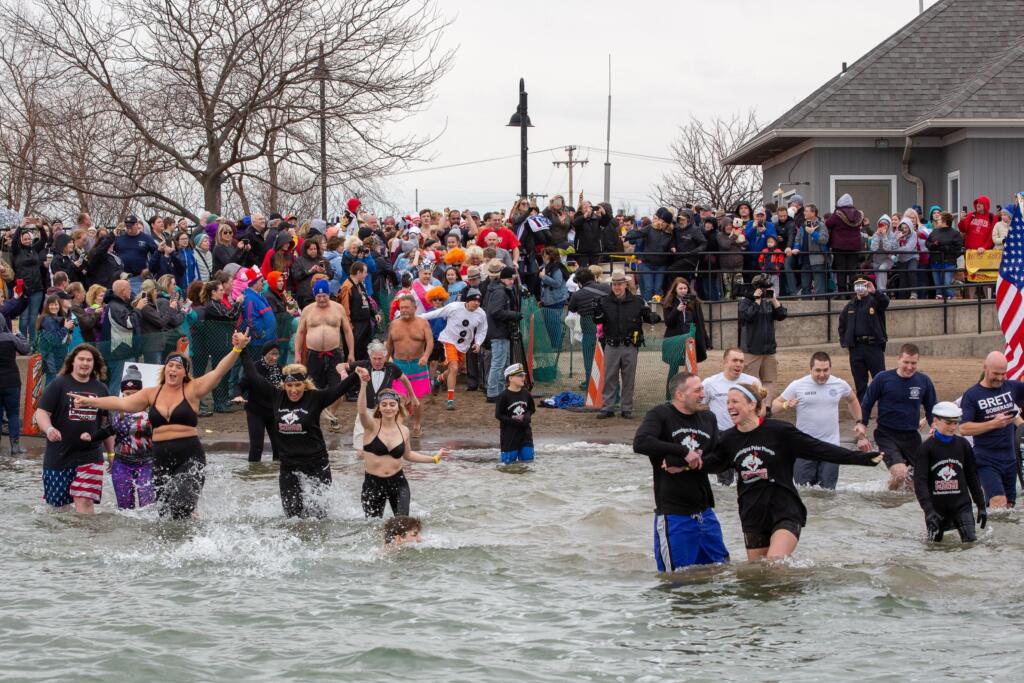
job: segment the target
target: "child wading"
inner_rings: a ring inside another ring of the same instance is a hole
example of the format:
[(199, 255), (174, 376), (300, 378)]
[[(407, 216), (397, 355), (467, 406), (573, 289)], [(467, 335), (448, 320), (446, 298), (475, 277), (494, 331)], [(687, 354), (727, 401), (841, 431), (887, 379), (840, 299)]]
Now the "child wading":
[[(111, 478), (119, 510), (145, 507), (153, 503), (155, 498), (152, 475), (154, 457), (151, 426), (148, 410), (134, 413), (122, 412), (111, 412), (108, 426), (95, 436), (96, 440), (110, 436), (114, 436), (114, 450), (110, 464)], [(143, 389), (141, 373), (133, 364), (125, 370), (124, 377), (120, 384), (122, 396), (129, 396)]]
[(971, 504), (972, 498), (978, 509), (977, 520), (982, 528), (986, 527), (987, 513), (972, 447), (966, 439), (956, 434), (962, 413), (961, 408), (952, 402), (939, 402), (932, 409), (935, 432), (918, 450), (914, 464), (914, 490), (924, 514), (929, 540), (941, 541), (945, 531), (956, 528), (963, 543), (976, 541), (975, 520)]
[(504, 372), (508, 387), (498, 396), (495, 407), (495, 416), (500, 424), (500, 447), (502, 464), (508, 465), (517, 461), (530, 462), (534, 460), (534, 451), (531, 424), (532, 417), (535, 412), (535, 406), (532, 396), (524, 387), (526, 379), (525, 369), (520, 362), (506, 368)]

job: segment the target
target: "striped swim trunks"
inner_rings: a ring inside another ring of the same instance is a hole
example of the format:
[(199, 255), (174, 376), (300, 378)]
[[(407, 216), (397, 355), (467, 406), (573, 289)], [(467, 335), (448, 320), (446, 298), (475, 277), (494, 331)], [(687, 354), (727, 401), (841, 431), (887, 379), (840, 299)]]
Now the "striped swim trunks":
[(101, 500), (105, 466), (101, 462), (82, 465), (75, 468), (75, 476), (68, 489), (70, 496), (74, 498), (88, 498), (99, 504)]

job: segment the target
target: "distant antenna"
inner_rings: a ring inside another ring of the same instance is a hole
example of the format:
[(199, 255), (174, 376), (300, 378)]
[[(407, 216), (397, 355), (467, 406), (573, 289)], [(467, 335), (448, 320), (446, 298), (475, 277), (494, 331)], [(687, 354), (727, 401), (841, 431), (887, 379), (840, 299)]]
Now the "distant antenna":
[(843, 61), (845, 62), (842, 62), (842, 73), (844, 73), (844, 75), (847, 71), (847, 62)]
[(923, 13), (924, 11), (924, 0), (919, 0), (919, 14)]
[(603, 201), (610, 204), (610, 187), (611, 175), (610, 152), (610, 128), (611, 106), (611, 56), (609, 53), (608, 58), (608, 98), (606, 144), (606, 160), (604, 166), (604, 184)]

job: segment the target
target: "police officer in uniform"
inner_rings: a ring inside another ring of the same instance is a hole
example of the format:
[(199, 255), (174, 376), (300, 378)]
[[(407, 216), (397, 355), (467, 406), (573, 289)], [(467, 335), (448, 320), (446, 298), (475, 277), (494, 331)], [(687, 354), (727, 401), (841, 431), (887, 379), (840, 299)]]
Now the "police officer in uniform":
[(619, 389), (621, 376), (621, 416), (628, 419), (632, 417), (633, 396), (639, 348), (644, 342), (642, 323), (656, 324), (661, 321), (661, 317), (651, 311), (645, 301), (628, 290), (626, 274), (617, 270), (611, 277), (611, 293), (599, 299), (594, 309), (593, 318), (595, 323), (604, 325), (603, 347), (604, 353), (604, 382), (602, 408), (597, 418), (611, 418), (614, 414), (615, 395)]
[(854, 295), (844, 307), (839, 318), (839, 335), (841, 346), (848, 349), (851, 369), (858, 399), (862, 399), (869, 383), (869, 373), (872, 380), (878, 373), (885, 370), (885, 348), (887, 341), (885, 312), (889, 304), (889, 299), (884, 293), (876, 291), (874, 284), (865, 278), (859, 278), (854, 281)]

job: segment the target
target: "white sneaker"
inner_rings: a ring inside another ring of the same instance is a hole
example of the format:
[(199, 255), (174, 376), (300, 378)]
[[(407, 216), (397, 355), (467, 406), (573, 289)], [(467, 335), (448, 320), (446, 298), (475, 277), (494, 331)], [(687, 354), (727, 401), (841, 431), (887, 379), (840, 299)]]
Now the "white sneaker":
[(909, 298), (913, 300), (916, 300), (918, 297), (916, 292), (914, 293), (912, 293)]

